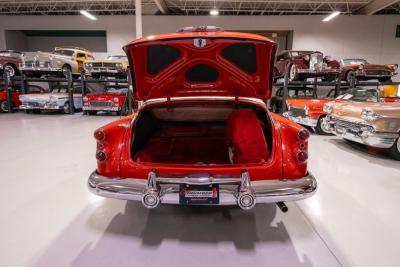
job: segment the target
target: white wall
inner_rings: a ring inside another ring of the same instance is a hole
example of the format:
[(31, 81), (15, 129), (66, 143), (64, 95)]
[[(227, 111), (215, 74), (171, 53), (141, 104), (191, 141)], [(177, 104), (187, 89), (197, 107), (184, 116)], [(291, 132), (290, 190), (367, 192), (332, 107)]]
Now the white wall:
[[(349, 57), (366, 57), (370, 62), (383, 63), (396, 63), (400, 65), (400, 38), (395, 38), (396, 25), (400, 23), (400, 15), (357, 16), (341, 16), (327, 23), (321, 23), (322, 16), (219, 16), (215, 17), (209, 16), (143, 16), (143, 34), (147, 35), (173, 31), (183, 26), (196, 25), (217, 25), (229, 30), (293, 30), (293, 49), (319, 50), (336, 58)], [(135, 39), (135, 16), (99, 16), (97, 21), (91, 21), (82, 16), (0, 16), (0, 49), (5, 49), (5, 37), (4, 30), (107, 30), (107, 48), (109, 54), (118, 54), (122, 53), (121, 47)]]

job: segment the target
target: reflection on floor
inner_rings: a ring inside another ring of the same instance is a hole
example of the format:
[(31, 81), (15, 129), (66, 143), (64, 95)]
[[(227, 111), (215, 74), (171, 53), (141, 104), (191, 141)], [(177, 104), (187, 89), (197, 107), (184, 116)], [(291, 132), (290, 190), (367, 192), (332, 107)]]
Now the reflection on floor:
[(310, 168), (319, 181), (319, 191), (313, 198), (297, 203), (289, 203), (289, 213), (283, 214), (273, 205), (260, 205), (248, 212), (232, 207), (221, 207), (217, 208), (165, 206), (154, 210), (147, 210), (137, 203), (100, 198), (89, 193), (86, 187), (87, 176), (95, 168), (93, 130), (115, 118), (108, 116), (83, 117), (80, 113), (70, 116), (11, 114), (1, 114), (0, 148), (1, 176), (3, 189), (0, 195), (0, 266), (187, 266), (313, 266), (398, 266), (399, 215), (394, 210), (399, 202), (400, 164), (382, 154), (371, 154), (362, 147), (350, 145), (334, 137), (312, 136), (310, 144), (311, 157)]

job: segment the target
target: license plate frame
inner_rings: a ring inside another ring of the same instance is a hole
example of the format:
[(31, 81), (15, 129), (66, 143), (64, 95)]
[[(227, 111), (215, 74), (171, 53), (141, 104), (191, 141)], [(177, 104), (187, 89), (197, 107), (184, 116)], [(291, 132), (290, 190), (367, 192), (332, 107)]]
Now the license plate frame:
[(219, 205), (220, 194), (219, 185), (217, 184), (204, 185), (188, 184), (181, 184), (179, 192), (179, 201), (181, 205)]

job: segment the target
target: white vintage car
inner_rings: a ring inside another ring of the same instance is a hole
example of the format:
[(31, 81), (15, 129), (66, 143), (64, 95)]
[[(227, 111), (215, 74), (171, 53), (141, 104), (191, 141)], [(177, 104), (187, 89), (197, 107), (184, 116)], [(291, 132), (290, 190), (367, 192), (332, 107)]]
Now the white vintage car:
[[(65, 113), (69, 113), (69, 96), (66, 88), (58, 89), (54, 89), (49, 93), (34, 94), (30, 94), (20, 95), (19, 98), (21, 102), (19, 109), (24, 110), (28, 113), (32, 112), (35, 113), (39, 113), (42, 111), (61, 111)], [(83, 105), (82, 94), (80, 88), (75, 88), (73, 95), (73, 108), (82, 110)]]
[(62, 47), (56, 47), (53, 52), (49, 53), (40, 51), (32, 54), (27, 54), (22, 58), (22, 62), (20, 66), (20, 70), (24, 73), (29, 76), (40, 76), (44, 74), (64, 74), (68, 72), (77, 75), (83, 70), (83, 65), (86, 60), (93, 60), (94, 58), (90, 51), (86, 49), (77, 47), (64, 46)]

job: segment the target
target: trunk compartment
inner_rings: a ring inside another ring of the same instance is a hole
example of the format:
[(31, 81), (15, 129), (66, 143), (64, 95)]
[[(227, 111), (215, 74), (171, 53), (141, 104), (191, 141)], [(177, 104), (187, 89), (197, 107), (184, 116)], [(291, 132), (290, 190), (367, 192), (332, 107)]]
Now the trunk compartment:
[(251, 163), (260, 163), (268, 161), (272, 144), (271, 124), (265, 110), (246, 107), (240, 107), (232, 105), (225, 105), (221, 106), (192, 106), (158, 107), (141, 111), (135, 123), (132, 139), (131, 155), (134, 162), (144, 162), (174, 164), (188, 164), (196, 166), (208, 166)]

